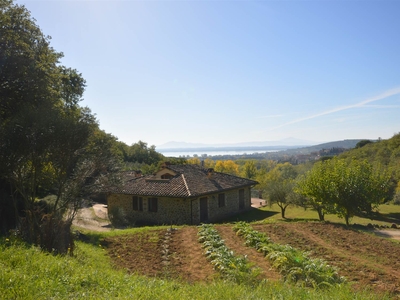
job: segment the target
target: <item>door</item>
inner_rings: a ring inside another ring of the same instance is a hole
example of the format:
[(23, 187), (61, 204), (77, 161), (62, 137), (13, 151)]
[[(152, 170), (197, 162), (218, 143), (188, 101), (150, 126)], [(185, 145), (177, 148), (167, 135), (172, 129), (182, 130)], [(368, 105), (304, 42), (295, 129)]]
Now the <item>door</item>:
[(244, 209), (245, 205), (244, 193), (244, 189), (240, 189), (239, 192), (239, 208), (240, 210)]
[(208, 201), (207, 197), (202, 197), (204, 198), (200, 198), (200, 222), (206, 222), (208, 219)]

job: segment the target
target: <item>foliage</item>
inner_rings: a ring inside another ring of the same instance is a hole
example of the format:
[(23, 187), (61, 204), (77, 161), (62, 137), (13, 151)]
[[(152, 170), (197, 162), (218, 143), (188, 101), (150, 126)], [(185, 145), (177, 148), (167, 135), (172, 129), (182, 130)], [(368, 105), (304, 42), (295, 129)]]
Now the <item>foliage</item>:
[(197, 157), (195, 157), (187, 159), (187, 163), (190, 164), (199, 165), (201, 164), (201, 160)]
[[(62, 54), (55, 51), (50, 45), (50, 39), (43, 34), (26, 8), (15, 4), (11, 1), (2, 1), (0, 5), (0, 117), (0, 157), (0, 178), (11, 186), (12, 197), (6, 198), (13, 203), (6, 206), (14, 208), (12, 214), (16, 216), (16, 223), (22, 235), (28, 241), (40, 245), (49, 250), (56, 249), (65, 253), (71, 246), (71, 236), (65, 238), (69, 242), (62, 242), (60, 237), (60, 246), (54, 246), (57, 242), (57, 232), (62, 236), (66, 235), (78, 208), (83, 195), (103, 185), (108, 173), (116, 168), (116, 155), (104, 141), (102, 134), (94, 117), (88, 108), (79, 106), (86, 84), (82, 76), (75, 70), (58, 64)], [(56, 201), (44, 210), (37, 202), (37, 198), (45, 196), (50, 193), (56, 195)], [(114, 138), (106, 137), (114, 143)]]
[(155, 165), (159, 163), (164, 160), (164, 156), (156, 151), (154, 145), (149, 147), (148, 144), (142, 141), (137, 142), (139, 143), (135, 143), (129, 146), (121, 142), (119, 144), (119, 148), (123, 155), (125, 162), (135, 162), (140, 164), (151, 165)]
[(246, 162), (241, 169), (241, 176), (250, 179), (255, 179), (255, 178), (257, 174), (256, 162), (253, 160), (248, 160), (250, 161), (246, 161)]
[(246, 258), (247, 257), (238, 257), (234, 255), (234, 253), (225, 246), (224, 242), (212, 224), (202, 224), (199, 228), (199, 241), (205, 249), (205, 253), (208, 258), (215, 269), (221, 274), (223, 278), (230, 280), (237, 283), (247, 283), (254, 284), (257, 276), (259, 275), (259, 269), (251, 267)]
[(298, 182), (296, 190), (308, 199), (308, 204), (318, 210), (318, 209), (334, 213), (345, 219), (347, 226), (351, 217), (365, 213), (369, 213), (376, 207), (383, 202), (384, 199), (389, 196), (390, 186), (391, 183), (389, 174), (383, 170), (375, 169), (366, 161), (350, 160), (349, 162), (343, 159), (333, 158), (333, 159), (317, 163), (311, 171), (309, 172)]
[(285, 218), (285, 212), (287, 207), (292, 204), (296, 204), (296, 196), (293, 191), (294, 184), (297, 173), (292, 165), (288, 163), (278, 164), (271, 170), (262, 177), (258, 177), (260, 181), (259, 188), (265, 191), (271, 204), (275, 203), (281, 208), (281, 212), (282, 218)]
[(209, 169), (209, 168), (213, 168), (215, 167), (215, 163), (214, 160), (210, 159), (211, 158), (207, 158), (203, 160), (203, 162), (204, 168)]
[(281, 245), (273, 243), (266, 235), (255, 230), (247, 223), (241, 222), (235, 225), (233, 229), (235, 230), (237, 235), (242, 236), (245, 240), (246, 246), (253, 247), (264, 254), (271, 262), (273, 267), (278, 269), (287, 281), (294, 282), (298, 282), (306, 286), (315, 288), (328, 287), (334, 285), (343, 283), (345, 279), (339, 276), (336, 269), (320, 259), (315, 259), (309, 258), (307, 254), (291, 247), (287, 245)]
[(217, 162), (216, 160), (215, 168), (214, 168), (216, 172), (220, 172), (229, 174), (234, 175), (238, 175), (239, 173), (239, 167), (235, 162), (231, 160), (227, 160), (223, 161), (222, 160), (218, 160)]
[(358, 142), (355, 147), (356, 149), (359, 148), (360, 148), (368, 144), (373, 143), (371, 140), (362, 140)]
[(372, 143), (368, 143), (363, 146), (359, 148), (348, 151), (340, 155), (340, 158), (346, 159), (367, 160), (371, 165), (376, 166), (382, 166), (387, 168), (391, 171), (394, 178), (396, 182), (400, 181), (400, 133), (396, 133), (392, 138), (385, 140), (380, 140)]
[(301, 176), (299, 180), (297, 180), (295, 190), (298, 194), (304, 197), (304, 201), (300, 205), (306, 208), (310, 207), (318, 212), (319, 220), (322, 221), (324, 220), (325, 213), (333, 210), (332, 205), (333, 204), (326, 200), (330, 197), (328, 196), (334, 192), (330, 189), (334, 188), (331, 184), (330, 164), (324, 160), (316, 163), (312, 169), (304, 175)]

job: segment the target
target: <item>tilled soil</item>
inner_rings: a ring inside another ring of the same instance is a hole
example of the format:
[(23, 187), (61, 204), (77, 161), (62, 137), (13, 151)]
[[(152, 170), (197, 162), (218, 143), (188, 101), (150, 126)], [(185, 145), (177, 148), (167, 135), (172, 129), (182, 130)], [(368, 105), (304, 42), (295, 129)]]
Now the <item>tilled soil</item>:
[(374, 235), (347, 229), (340, 225), (316, 223), (312, 222), (308, 223), (277, 224), (259, 225), (253, 226), (257, 230), (266, 233), (274, 243), (288, 244), (297, 249), (310, 252), (310, 256), (324, 259), (332, 265), (338, 267), (340, 275), (345, 276), (347, 280), (353, 282), (355, 288), (363, 288), (367, 285), (378, 292), (390, 292), (396, 294), (400, 294), (400, 264), (399, 260), (400, 250), (400, 245), (392, 241), (381, 238)]
[(248, 261), (256, 267), (260, 268), (261, 272), (260, 279), (264, 279), (276, 281), (282, 278), (280, 274), (274, 269), (272, 267), (268, 260), (264, 256), (263, 254), (259, 252), (254, 248), (245, 246), (243, 240), (239, 237), (236, 234), (232, 228), (232, 226), (225, 225), (221, 225), (216, 227), (220, 235), (224, 241), (226, 246), (230, 249), (237, 255), (246, 255)]
[[(355, 290), (368, 287), (377, 292), (389, 292), (400, 295), (400, 244), (374, 235), (352, 230), (339, 225), (309, 222), (310, 223), (286, 223), (253, 225), (256, 230), (266, 233), (274, 243), (288, 244), (297, 249), (309, 252), (311, 257), (321, 258), (339, 269), (339, 274), (346, 277), (348, 281), (353, 282)], [(204, 250), (198, 240), (196, 227), (188, 226), (172, 230), (153, 230), (130, 235), (107, 238), (103, 243), (116, 266), (126, 269), (128, 272), (151, 276), (174, 278), (187, 282), (207, 282), (218, 276), (204, 254)], [(260, 279), (275, 280), (281, 280), (280, 275), (259, 252), (252, 248), (246, 247), (242, 238), (236, 235), (231, 225), (216, 225), (217, 229), (227, 246), (237, 255), (246, 255), (250, 263), (261, 269)]]

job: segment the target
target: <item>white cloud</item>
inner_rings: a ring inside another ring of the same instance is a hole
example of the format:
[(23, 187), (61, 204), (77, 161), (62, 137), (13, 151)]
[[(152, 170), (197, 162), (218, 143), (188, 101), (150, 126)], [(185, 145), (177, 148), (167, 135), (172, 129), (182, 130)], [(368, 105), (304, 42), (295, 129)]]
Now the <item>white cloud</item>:
[(353, 104), (339, 107), (312, 115), (305, 117), (293, 120), (283, 124), (276, 126), (270, 129), (273, 130), (278, 129), (286, 126), (298, 123), (316, 118), (327, 115), (346, 110), (354, 108), (367, 107), (368, 104), (371, 103), (399, 94), (400, 94), (400, 87), (398, 88), (392, 89), (385, 92), (376, 96), (365, 100), (358, 103)]

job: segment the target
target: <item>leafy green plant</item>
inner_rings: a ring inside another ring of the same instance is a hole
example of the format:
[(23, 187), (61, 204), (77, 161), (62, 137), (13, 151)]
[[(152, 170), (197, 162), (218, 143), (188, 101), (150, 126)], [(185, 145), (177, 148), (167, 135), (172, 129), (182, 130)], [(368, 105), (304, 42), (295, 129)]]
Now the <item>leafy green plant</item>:
[(199, 242), (202, 243), (205, 250), (205, 254), (211, 262), (215, 270), (219, 272), (223, 278), (230, 280), (237, 283), (249, 283), (254, 284), (260, 272), (259, 268), (255, 268), (248, 262), (246, 257), (241, 257), (235, 256), (233, 252), (226, 245), (213, 225), (209, 224), (202, 224), (199, 228)]
[(309, 257), (307, 253), (298, 250), (288, 245), (282, 245), (274, 243), (264, 234), (254, 230), (248, 223), (240, 222), (233, 227), (237, 235), (242, 236), (245, 240), (245, 246), (254, 247), (258, 251), (263, 253), (267, 259), (271, 261), (273, 267), (279, 270), (284, 277), (286, 281), (295, 282), (308, 287), (324, 287), (341, 284), (345, 281), (344, 277), (339, 276), (336, 269), (321, 259), (314, 259)]

